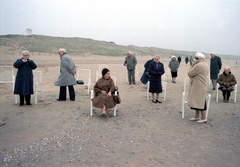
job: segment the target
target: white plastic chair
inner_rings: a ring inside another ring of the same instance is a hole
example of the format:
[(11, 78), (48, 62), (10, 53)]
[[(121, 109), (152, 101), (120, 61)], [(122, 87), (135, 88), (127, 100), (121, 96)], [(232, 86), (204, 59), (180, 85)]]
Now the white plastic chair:
[[(184, 79), (184, 91), (182, 95), (182, 118), (184, 118), (185, 106), (186, 103), (187, 105), (188, 94), (189, 90), (189, 86), (190, 78), (189, 79), (188, 77)], [(206, 97), (207, 105), (206, 103), (207, 107), (206, 114), (206, 118), (208, 118), (208, 115), (210, 104), (211, 95), (209, 94), (207, 94)]]
[[(40, 71), (33, 71), (33, 77), (34, 75), (33, 82), (34, 98), (34, 103), (37, 104), (38, 102), (38, 93), (40, 90), (41, 96), (41, 100), (43, 100), (42, 84), (42, 72)], [(15, 104), (18, 104), (18, 100), (19, 100), (17, 95), (15, 95)]]
[[(233, 95), (229, 96), (234, 100), (234, 103), (236, 103), (237, 93), (237, 84), (234, 85), (234, 90), (230, 93)], [(218, 102), (218, 100), (219, 94), (218, 96), (219, 92), (219, 86), (220, 86), (217, 82), (216, 93), (216, 102)]]
[[(95, 110), (95, 106), (94, 108), (92, 100), (94, 98), (95, 94), (94, 90), (91, 90), (90, 105), (90, 116), (93, 116), (93, 110)], [(111, 76), (111, 77), (113, 80), (116, 87), (116, 77), (115, 76)], [(116, 116), (117, 106), (117, 105), (113, 108), (114, 110), (114, 116)], [(114, 95), (117, 96), (117, 92), (116, 90)]]
[[(0, 66), (0, 83), (8, 83), (12, 84), (13, 90), (14, 93), (15, 79), (14, 70), (13, 66)], [(15, 104), (17, 104), (17, 95), (15, 95)]]
[[(167, 82), (165, 80), (165, 74), (163, 74), (162, 77), (162, 88), (164, 97), (163, 100), (165, 101), (166, 100), (166, 96)], [(147, 100), (149, 100), (149, 95), (150, 81), (148, 81), (147, 84)]]
[(38, 91), (40, 91), (41, 95), (41, 100), (43, 100), (42, 84), (42, 72), (40, 71), (35, 71), (34, 69), (33, 73), (34, 77), (34, 96), (35, 104), (37, 104), (38, 100)]
[(85, 83), (81, 85), (85, 87), (86, 85), (88, 89), (87, 88), (87, 93), (88, 95), (90, 91), (91, 81), (91, 70), (89, 69), (78, 69), (77, 72), (77, 80), (81, 80)]
[(101, 72), (103, 68), (108, 68), (108, 65), (106, 64), (99, 64), (98, 71), (96, 71), (96, 82), (101, 76), (102, 78), (102, 76)]

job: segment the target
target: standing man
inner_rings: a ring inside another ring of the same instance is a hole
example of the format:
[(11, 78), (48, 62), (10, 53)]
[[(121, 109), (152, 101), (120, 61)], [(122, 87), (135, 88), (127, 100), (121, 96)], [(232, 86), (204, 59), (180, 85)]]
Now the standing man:
[(137, 62), (136, 57), (133, 55), (132, 54), (129, 50), (127, 53), (127, 55), (123, 64), (125, 66), (127, 66), (128, 74), (128, 80), (130, 86), (132, 83), (135, 84), (135, 69)]
[(178, 61), (180, 66), (181, 60), (181, 56), (178, 56)]
[(60, 50), (59, 48), (60, 64), (60, 74), (55, 84), (55, 86), (60, 86), (59, 99), (58, 97), (57, 101), (66, 101), (66, 86), (68, 86), (70, 99), (72, 101), (76, 100), (75, 99), (75, 93), (73, 85), (77, 84), (76, 83), (76, 80), (74, 76), (76, 73), (76, 68), (70, 56), (66, 53), (66, 49), (62, 48)]
[(212, 52), (210, 54), (211, 57), (210, 62), (210, 79), (212, 80), (212, 84), (213, 86), (212, 90), (216, 90), (216, 86), (219, 72), (221, 69), (222, 64), (221, 59), (221, 58), (214, 54), (216, 53)]

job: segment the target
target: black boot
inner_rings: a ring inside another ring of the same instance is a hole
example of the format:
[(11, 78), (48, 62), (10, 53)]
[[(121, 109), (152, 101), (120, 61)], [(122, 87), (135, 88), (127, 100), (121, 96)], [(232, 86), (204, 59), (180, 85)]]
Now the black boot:
[(30, 101), (31, 101), (31, 95), (25, 95), (26, 104), (28, 105), (32, 105)]
[(23, 106), (24, 104), (24, 95), (20, 95), (19, 93), (20, 102), (19, 106)]

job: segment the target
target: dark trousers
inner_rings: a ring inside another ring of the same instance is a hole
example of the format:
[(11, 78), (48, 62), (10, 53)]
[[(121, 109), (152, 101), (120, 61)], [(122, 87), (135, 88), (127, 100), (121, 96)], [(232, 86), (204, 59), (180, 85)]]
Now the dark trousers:
[(224, 87), (220, 90), (222, 90), (223, 98), (225, 100), (229, 100), (230, 94), (232, 90), (229, 88)]
[[(66, 87), (68, 86), (60, 86), (59, 99), (64, 100), (66, 100)], [(73, 85), (71, 85), (69, 86), (68, 87), (70, 100), (74, 101), (75, 99), (75, 93)]]
[(28, 105), (32, 103), (30, 103), (31, 99), (31, 95), (25, 95), (19, 94), (20, 100), (20, 105), (23, 105), (24, 103), (24, 97), (27, 105), (28, 103)]
[(129, 83), (134, 83), (135, 85), (135, 70), (128, 70), (128, 79)]

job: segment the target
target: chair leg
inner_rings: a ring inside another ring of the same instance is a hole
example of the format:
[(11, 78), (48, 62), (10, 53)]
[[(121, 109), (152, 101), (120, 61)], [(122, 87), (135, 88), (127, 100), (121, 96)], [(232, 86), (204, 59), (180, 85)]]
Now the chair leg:
[(183, 92), (182, 97), (182, 118), (184, 118), (184, 111), (185, 97), (185, 92)]
[(207, 105), (206, 118), (207, 120), (208, 116), (208, 115), (210, 104), (211, 95), (209, 93), (207, 96), (207, 102), (208, 100)]

